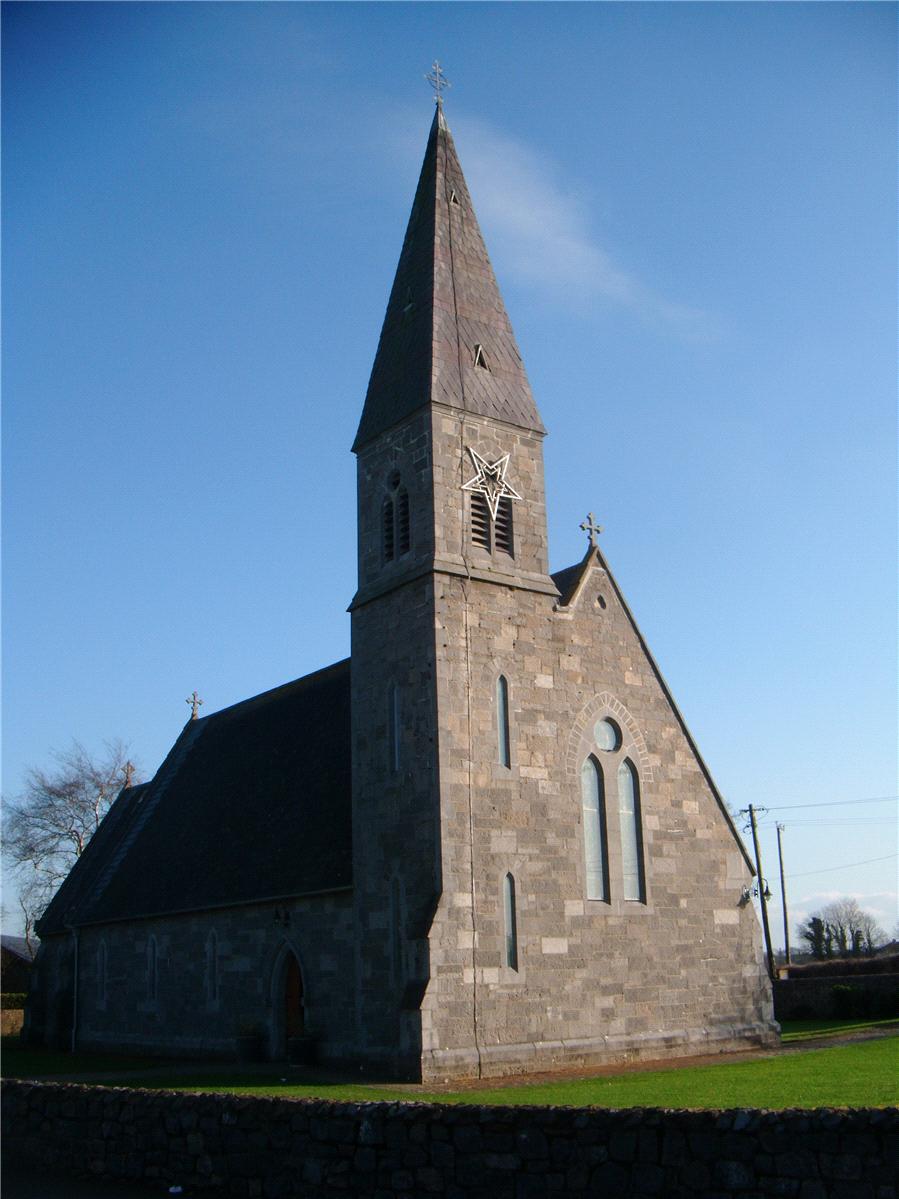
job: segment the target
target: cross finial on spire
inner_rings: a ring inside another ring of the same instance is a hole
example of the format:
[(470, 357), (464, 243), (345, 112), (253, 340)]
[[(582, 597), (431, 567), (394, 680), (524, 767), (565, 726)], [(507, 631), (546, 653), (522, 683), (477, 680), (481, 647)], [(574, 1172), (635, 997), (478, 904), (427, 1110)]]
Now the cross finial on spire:
[(424, 77), (431, 85), (435, 92), (435, 98), (438, 108), (442, 108), (443, 101), (442, 90), (447, 89), (453, 85), (450, 82), (446, 77), (438, 61), (435, 59), (430, 73)]
[(124, 764), (123, 770), (124, 776), (124, 788), (127, 789), (131, 788), (135, 769), (134, 763), (129, 760)]
[(580, 524), (579, 528), (588, 533), (590, 547), (594, 549), (597, 548), (597, 535), (603, 531), (602, 527), (595, 523), (595, 517), (592, 512), (587, 515), (586, 520)]
[(198, 695), (197, 691), (195, 690), (190, 697), (184, 701), (191, 706), (191, 720), (195, 720), (198, 719), (198, 709), (204, 702)]

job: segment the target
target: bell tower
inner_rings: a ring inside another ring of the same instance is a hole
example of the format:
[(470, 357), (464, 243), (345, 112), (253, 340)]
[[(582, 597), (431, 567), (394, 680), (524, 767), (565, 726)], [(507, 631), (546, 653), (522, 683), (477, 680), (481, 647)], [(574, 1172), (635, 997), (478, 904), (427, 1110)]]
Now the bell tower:
[[(468, 1004), (464, 982), (469, 951), (443, 948), (472, 939), (471, 789), (454, 787), (471, 767), (473, 717), (469, 702), (472, 648), (482, 616), (494, 620), (494, 592), (550, 606), (559, 593), (549, 576), (542, 450), (544, 430), (477, 221), (449, 128), (438, 100), (356, 438), (359, 586), (352, 603), (352, 686), (354, 889), (357, 930), (357, 1026), (372, 1056), (414, 1074), (430, 1035), (423, 1000), (443, 973), (462, 1009)], [(434, 923), (442, 923), (440, 969), (434, 959)]]
[(391, 588), (397, 580), (425, 569), (476, 577), (555, 594), (547, 573), (547, 541), (541, 440), (545, 432), (483, 240), (449, 128), (438, 103), (353, 450), (359, 457), (359, 601)]

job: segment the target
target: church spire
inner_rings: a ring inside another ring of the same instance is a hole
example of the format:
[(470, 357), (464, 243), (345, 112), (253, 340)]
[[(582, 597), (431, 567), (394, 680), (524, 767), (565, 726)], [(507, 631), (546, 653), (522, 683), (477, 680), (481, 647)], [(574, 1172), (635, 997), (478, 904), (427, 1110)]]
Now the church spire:
[(442, 104), (436, 106), (418, 185), (386, 313), (360, 424), (353, 447), (355, 451), (430, 402), (484, 416), (538, 433), (544, 432), (509, 320), (477, 222)]

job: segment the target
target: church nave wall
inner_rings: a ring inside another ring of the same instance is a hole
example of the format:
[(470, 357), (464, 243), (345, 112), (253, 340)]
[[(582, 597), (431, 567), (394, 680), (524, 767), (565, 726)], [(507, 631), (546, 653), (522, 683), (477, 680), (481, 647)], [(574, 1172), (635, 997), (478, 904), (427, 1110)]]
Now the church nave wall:
[[(353, 935), (349, 892), (324, 896), (80, 929), (78, 936), (77, 1046), (203, 1056), (234, 1056), (236, 1034), (253, 1026), (259, 1031), (265, 1055), (283, 1056), (286, 1033), (283, 965), (289, 953), (299, 960), (306, 1031), (315, 1035), (326, 1057), (346, 1057), (355, 1053), (352, 1005)], [(42, 969), (56, 977), (61, 1002), (51, 1012), (36, 1014), (49, 1038), (65, 1045), (71, 1041), (74, 938), (51, 937), (42, 948)]]

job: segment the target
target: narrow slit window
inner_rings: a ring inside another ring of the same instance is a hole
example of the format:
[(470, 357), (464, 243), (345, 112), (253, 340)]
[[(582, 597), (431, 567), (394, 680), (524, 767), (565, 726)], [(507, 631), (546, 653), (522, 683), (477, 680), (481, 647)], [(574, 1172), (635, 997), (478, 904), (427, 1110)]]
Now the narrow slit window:
[(588, 899), (607, 901), (609, 897), (607, 867), (604, 782), (601, 769), (593, 757), (588, 757), (581, 767), (581, 780), (586, 876), (586, 894)]
[(497, 550), (505, 553), (514, 558), (513, 514), (512, 503), (508, 497), (502, 497), (499, 501), (494, 529), (495, 546)]
[(397, 526), (396, 533), (397, 555), (401, 556), (409, 552), (411, 543), (410, 528), (410, 514), (408, 493), (405, 488), (401, 488), (397, 495)]
[(400, 694), (399, 689), (395, 683), (391, 683), (388, 688), (388, 763), (391, 771), (395, 773), (400, 770), (401, 760), (400, 751), (401, 711)]
[(506, 873), (503, 884), (504, 924), (505, 937), (504, 956), (504, 966), (518, 971), (518, 949), (515, 883), (511, 873)]
[(394, 513), (394, 502), (386, 497), (382, 506), (382, 550), (384, 563), (393, 561), (395, 554)]
[(470, 510), (472, 543), (476, 546), (491, 551), (491, 522), (489, 509), (486, 498), (481, 492), (472, 492)]
[(475, 344), (474, 349), (474, 366), (489, 372), (489, 368), (482, 344)]
[(636, 771), (629, 758), (620, 763), (617, 773), (622, 862), (623, 899), (645, 902), (641, 816), (639, 790)]
[(507, 768), (511, 768), (510, 726), (509, 717), (509, 705), (508, 684), (506, 678), (500, 675), (497, 681), (497, 716), (498, 756), (499, 764)]

